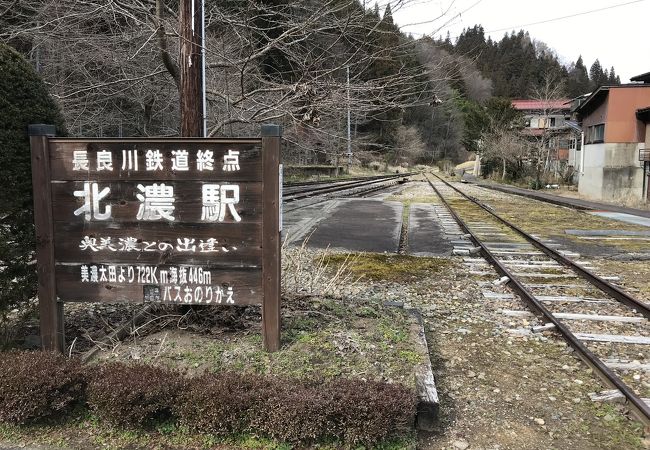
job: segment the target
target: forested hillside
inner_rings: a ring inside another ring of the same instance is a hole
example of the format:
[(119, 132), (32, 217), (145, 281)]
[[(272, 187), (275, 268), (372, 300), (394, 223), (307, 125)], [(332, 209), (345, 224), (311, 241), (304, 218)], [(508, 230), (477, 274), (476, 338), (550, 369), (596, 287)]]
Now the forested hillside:
[[(394, 164), (464, 159), (475, 146), (493, 111), (504, 104), (493, 97), (528, 97), (547, 75), (554, 75), (567, 97), (582, 94), (600, 84), (620, 82), (613, 68), (604, 71), (597, 60), (588, 72), (581, 58), (568, 68), (561, 65), (553, 51), (523, 31), (506, 35), (498, 42), (486, 39), (481, 26), (466, 29), (457, 40), (414, 39), (401, 32), (393, 21), (390, 4), (381, 12), (376, 6), (366, 10), (358, 0), (337, 0), (292, 2), (287, 0), (206, 1), (206, 68), (209, 136), (235, 136), (257, 134), (261, 123), (273, 122), (285, 125), (285, 160), (293, 163), (339, 163), (347, 158), (347, 117), (350, 110), (353, 159), (363, 164), (376, 161)], [(29, 59), (61, 107), (70, 134), (89, 136), (132, 136), (179, 135), (179, 120), (179, 12), (179, 0), (90, 0), (82, 2), (71, 0), (0, 0), (0, 40), (16, 48)]]
[(476, 24), (474, 27), (464, 30), (453, 45), (449, 38), (439, 44), (454, 52), (471, 58), (484, 76), (493, 81), (493, 95), (514, 98), (525, 98), (531, 95), (532, 88), (541, 83), (545, 75), (551, 74), (565, 87), (564, 92), (566, 96), (573, 98), (591, 91), (598, 86), (620, 84), (620, 78), (616, 75), (614, 67), (604, 70), (597, 58), (588, 71), (581, 56), (568, 67), (561, 64), (555, 52), (543, 42), (536, 40), (523, 30), (507, 34), (498, 42), (485, 37), (483, 27)]

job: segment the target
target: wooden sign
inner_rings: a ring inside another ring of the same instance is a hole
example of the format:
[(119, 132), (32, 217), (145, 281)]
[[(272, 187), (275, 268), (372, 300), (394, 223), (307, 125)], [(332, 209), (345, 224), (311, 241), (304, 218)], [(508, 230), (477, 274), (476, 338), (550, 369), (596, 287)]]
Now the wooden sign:
[(263, 304), (264, 345), (270, 352), (279, 349), (280, 248), (279, 229), (279, 177), (280, 127), (263, 125), (261, 138), (231, 139), (177, 138), (159, 139), (70, 139), (53, 137), (53, 126), (30, 125), (42, 334), (44, 348), (62, 350), (64, 345), (62, 322), (63, 302), (144, 302), (176, 304), (223, 305)]

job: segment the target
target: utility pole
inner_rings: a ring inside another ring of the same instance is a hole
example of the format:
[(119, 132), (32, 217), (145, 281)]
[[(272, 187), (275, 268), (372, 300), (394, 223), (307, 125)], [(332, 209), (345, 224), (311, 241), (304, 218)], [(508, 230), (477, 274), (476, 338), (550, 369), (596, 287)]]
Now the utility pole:
[(205, 0), (200, 0), (201, 17), (200, 21), (201, 25), (201, 83), (202, 109), (202, 136), (207, 138), (207, 96), (206, 73), (206, 41), (205, 36), (206, 32), (205, 27)]
[(346, 70), (347, 76), (347, 145), (348, 167), (348, 173), (350, 167), (352, 163), (351, 136), (351, 123), (350, 100), (350, 75), (349, 66), (347, 66)]
[(196, 7), (196, 3), (202, 0), (180, 0), (180, 104), (181, 126), (181, 137), (199, 137), (203, 135), (202, 92), (202, 81), (201, 40), (203, 25), (200, 14)]

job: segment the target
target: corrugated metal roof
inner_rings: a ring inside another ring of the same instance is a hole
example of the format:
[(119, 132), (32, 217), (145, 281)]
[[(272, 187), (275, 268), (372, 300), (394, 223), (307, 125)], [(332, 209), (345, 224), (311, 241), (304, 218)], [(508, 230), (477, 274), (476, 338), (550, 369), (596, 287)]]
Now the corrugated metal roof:
[(517, 110), (523, 111), (528, 110), (569, 110), (570, 106), (566, 104), (571, 100), (567, 99), (553, 100), (546, 101), (526, 99), (516, 99), (512, 101), (512, 106)]
[(650, 72), (647, 72), (630, 78), (630, 81), (637, 82), (639, 82), (650, 83)]

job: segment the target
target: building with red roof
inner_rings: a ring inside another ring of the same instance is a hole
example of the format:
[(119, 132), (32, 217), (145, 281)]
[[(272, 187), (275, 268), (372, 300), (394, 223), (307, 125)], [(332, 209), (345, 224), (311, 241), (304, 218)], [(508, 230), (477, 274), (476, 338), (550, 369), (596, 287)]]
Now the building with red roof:
[(637, 201), (647, 201), (650, 181), (650, 155), (645, 151), (650, 145), (649, 115), (650, 101), (650, 72), (631, 78), (635, 83), (612, 86), (600, 86), (575, 109), (583, 130), (584, 149), (581, 156), (579, 184), (579, 192), (587, 197), (599, 200), (614, 201), (632, 200)]
[(579, 144), (580, 133), (576, 131), (576, 127), (572, 127), (570, 123), (571, 103), (570, 99), (541, 100), (533, 99), (516, 99), (511, 101), (513, 108), (521, 112), (524, 117), (524, 128), (521, 133), (539, 144), (549, 152), (548, 163), (553, 167), (548, 167), (558, 173), (564, 170), (569, 162), (570, 149), (575, 149)]

